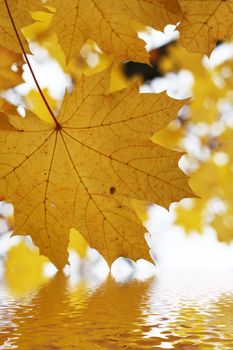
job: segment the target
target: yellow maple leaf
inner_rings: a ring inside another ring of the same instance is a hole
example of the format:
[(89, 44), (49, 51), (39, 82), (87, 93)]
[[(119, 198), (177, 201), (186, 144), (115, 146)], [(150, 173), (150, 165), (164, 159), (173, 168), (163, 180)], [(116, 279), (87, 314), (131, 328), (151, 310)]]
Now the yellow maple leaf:
[[(29, 11), (45, 9), (43, 5), (40, 1), (36, 0), (0, 0), (0, 44), (8, 49), (16, 52), (21, 53), (22, 51), (15, 33), (14, 27), (15, 26), (17, 28), (18, 34), (26, 52), (29, 52), (28, 44), (21, 30), (24, 26), (29, 25), (32, 21)], [(14, 22), (14, 26), (12, 25), (13, 20)]]
[(148, 215), (147, 211), (149, 204), (146, 202), (141, 201), (133, 199), (131, 202), (132, 205), (138, 216), (142, 222), (144, 222), (148, 220)]
[(120, 256), (130, 257), (135, 260), (139, 258), (150, 259), (144, 236), (144, 229), (132, 208), (130, 202), (131, 198), (152, 202), (168, 207), (170, 203), (193, 195), (187, 184), (187, 178), (177, 166), (180, 155), (176, 152), (162, 148), (149, 140), (153, 132), (163, 128), (177, 113), (183, 102), (170, 99), (166, 94), (138, 94), (138, 87), (135, 85), (113, 94), (108, 92), (111, 68), (90, 77), (82, 77), (71, 95), (66, 95), (62, 105), (60, 116), (51, 124), (47, 124), (30, 113), (24, 118), (11, 115), (8, 122), (7, 116), (0, 118), (0, 142), (1, 148), (0, 163), (0, 192), (15, 205), (15, 233), (30, 234), (34, 242), (40, 249), (41, 253), (49, 257), (58, 268), (62, 268), (67, 261), (68, 230), (72, 227), (77, 228), (91, 247), (95, 247), (110, 263)]
[[(24, 97), (25, 100), (29, 109), (34, 113), (41, 119), (49, 123), (53, 122), (51, 115), (46, 107), (46, 106), (43, 102), (42, 104), (40, 93), (36, 90), (33, 89), (28, 92)], [(42, 89), (43, 95), (44, 95), (52, 110), (56, 110), (58, 102), (53, 98), (50, 95), (47, 89)]]
[[(51, 28), (57, 33), (60, 42), (67, 56), (68, 60), (77, 54), (87, 39), (90, 38), (98, 43), (102, 50), (107, 54), (112, 54), (120, 60), (124, 60), (129, 59), (135, 61), (148, 62), (148, 57), (143, 47), (143, 43), (137, 37), (132, 25), (135, 22), (150, 26), (158, 30), (163, 30), (167, 24), (175, 24), (180, 23), (178, 28), (181, 34), (180, 43), (190, 51), (197, 52), (210, 55), (218, 40), (230, 40), (233, 33), (232, 26), (233, 22), (232, 18), (233, 6), (232, 0), (159, 0), (155, 1), (137, 0), (102, 1), (88, 0), (72, 0), (68, 2), (61, 0), (52, 0), (47, 3), (57, 8), (57, 12), (54, 17)], [(92, 21), (88, 20), (90, 12), (92, 15)], [(221, 22), (224, 17), (224, 23)]]
[(179, 4), (183, 13), (183, 18), (181, 19), (181, 23), (178, 28), (181, 34), (180, 41), (184, 47), (186, 47), (189, 51), (198, 52), (209, 55), (216, 45), (218, 40), (230, 40), (233, 33), (233, 0), (179, 0)]
[[(8, 89), (17, 85), (23, 82), (22, 75), (22, 62), (23, 64), (22, 56), (19, 54), (11, 51), (5, 48), (0, 46), (0, 55), (1, 59), (0, 64), (0, 91)], [(16, 71), (15, 71), (11, 69), (13, 64), (15, 64)]]
[(36, 42), (42, 47), (46, 49), (52, 58), (53, 57), (60, 65), (64, 71), (67, 71), (66, 61), (64, 53), (61, 48), (57, 40), (57, 36), (53, 33), (48, 30), (53, 14), (52, 12), (33, 11), (31, 14), (33, 20), (33, 23), (23, 28), (23, 32), (25, 36), (29, 42)]
[[(55, 34), (48, 30), (53, 14), (46, 12), (32, 12), (32, 18), (37, 21), (26, 27), (24, 27), (23, 32), (28, 40), (38, 42), (42, 47), (46, 48), (50, 55), (58, 61), (64, 71), (70, 74), (74, 82), (78, 81), (78, 80), (82, 74), (89, 75), (96, 73), (108, 67), (113, 62), (112, 58), (101, 52), (95, 43), (89, 39), (82, 48), (79, 55), (71, 60), (67, 66), (64, 53), (61, 49), (60, 45)], [(122, 65), (118, 64), (113, 64), (112, 69), (111, 84), (110, 91), (115, 91), (126, 87), (136, 80), (135, 78), (131, 79), (127, 78), (123, 73)], [(89, 64), (89, 60), (92, 56), (97, 61), (96, 64)], [(26, 97), (30, 104), (31, 95)], [(33, 99), (34, 101), (36, 93), (35, 93)]]
[(179, 3), (179, 0), (158, 0), (159, 3), (164, 6), (164, 8), (168, 10), (170, 12), (177, 15), (177, 16), (181, 16), (182, 15), (182, 11)]
[(132, 0), (125, 1), (123, 0), (114, 1), (78, 0), (65, 1), (63, 0), (52, 0), (47, 3), (58, 9), (51, 23), (51, 29), (56, 32), (60, 43), (66, 55), (68, 60), (77, 55), (87, 39), (91, 39), (95, 41), (106, 54), (113, 55), (119, 60), (131, 60), (149, 63), (149, 57), (145, 49), (145, 43), (138, 38), (132, 22), (139, 22), (148, 25), (154, 25), (158, 29), (163, 30), (164, 26), (169, 23), (177, 23), (178, 17), (163, 6), (163, 2), (140, 0), (142, 1)]

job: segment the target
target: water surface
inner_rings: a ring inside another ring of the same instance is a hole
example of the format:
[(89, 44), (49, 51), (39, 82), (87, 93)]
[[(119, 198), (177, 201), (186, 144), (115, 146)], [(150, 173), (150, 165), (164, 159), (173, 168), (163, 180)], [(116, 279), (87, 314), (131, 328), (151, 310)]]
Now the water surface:
[(86, 280), (73, 282), (69, 276), (59, 273), (43, 283), (33, 291), (19, 294), (2, 285), (0, 307), (0, 349), (45, 350), (73, 350), (130, 349), (134, 350), (153, 349), (233, 349), (233, 273), (210, 272), (202, 273), (161, 272), (155, 277), (142, 281), (133, 279), (121, 283), (114, 280), (111, 276), (100, 283), (92, 283)]

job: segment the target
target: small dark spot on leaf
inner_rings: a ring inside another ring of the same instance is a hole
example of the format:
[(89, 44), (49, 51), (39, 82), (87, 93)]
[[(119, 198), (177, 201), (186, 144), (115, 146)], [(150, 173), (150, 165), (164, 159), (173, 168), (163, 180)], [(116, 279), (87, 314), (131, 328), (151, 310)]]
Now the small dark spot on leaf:
[(114, 194), (116, 191), (116, 189), (113, 185), (112, 188), (111, 186), (109, 190), (110, 194)]
[(44, 172), (44, 175), (47, 175), (47, 172)]

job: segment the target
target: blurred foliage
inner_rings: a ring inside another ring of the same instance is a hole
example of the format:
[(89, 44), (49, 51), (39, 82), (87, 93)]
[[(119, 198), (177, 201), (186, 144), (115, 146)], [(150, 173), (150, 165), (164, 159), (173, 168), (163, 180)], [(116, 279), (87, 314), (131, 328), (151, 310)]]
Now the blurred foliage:
[(30, 246), (23, 241), (13, 246), (8, 250), (5, 260), (5, 277), (8, 289), (11, 293), (15, 293), (20, 296), (21, 295), (23, 296), (28, 293), (32, 292), (38, 288), (46, 279), (43, 273), (43, 268), (44, 264), (50, 262), (47, 258), (38, 254), (38, 249), (33, 246)]
[(69, 249), (71, 249), (75, 251), (81, 259), (83, 259), (87, 257), (87, 250), (88, 246), (86, 241), (85, 241), (83, 237), (76, 229), (72, 228), (70, 231), (70, 236)]
[[(192, 98), (188, 104), (188, 108), (185, 114), (181, 117), (176, 129), (172, 131), (171, 125), (162, 134), (170, 133), (170, 137), (161, 137), (163, 145), (172, 146), (183, 150), (186, 154), (186, 170), (190, 177), (190, 186), (201, 199), (193, 199), (191, 205), (185, 207), (185, 202), (177, 205), (176, 212), (176, 224), (184, 227), (187, 233), (195, 231), (201, 233), (206, 226), (213, 226), (220, 241), (229, 242), (233, 240), (232, 219), (233, 201), (231, 180), (233, 167), (232, 158), (232, 146), (233, 132), (232, 113), (233, 109), (232, 100), (232, 60), (228, 59), (219, 64), (211, 65), (201, 55), (189, 53), (177, 44), (172, 46), (168, 54), (161, 63), (161, 69), (164, 69), (164, 73), (185, 69), (190, 71), (194, 78), (192, 89)], [(190, 146), (190, 142), (192, 138), (197, 144), (195, 153)], [(214, 210), (212, 204), (217, 203)]]

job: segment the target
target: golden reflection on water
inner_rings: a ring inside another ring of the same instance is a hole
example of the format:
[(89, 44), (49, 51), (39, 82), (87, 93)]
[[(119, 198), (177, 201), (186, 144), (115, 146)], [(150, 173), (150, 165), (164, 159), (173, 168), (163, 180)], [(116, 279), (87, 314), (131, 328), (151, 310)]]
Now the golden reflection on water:
[(94, 285), (84, 280), (77, 283), (72, 283), (70, 278), (62, 273), (58, 273), (40, 286), (37, 290), (22, 296), (12, 294), (2, 289), (0, 305), (0, 349), (45, 350), (76, 350), (130, 349), (134, 350), (147, 349), (233, 349), (233, 273), (199, 274), (187, 273), (183, 274), (174, 272), (169, 274), (160, 273), (157, 277), (142, 281), (133, 280), (122, 283), (118, 283), (110, 276), (100, 284)]

